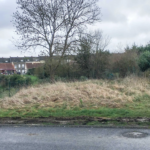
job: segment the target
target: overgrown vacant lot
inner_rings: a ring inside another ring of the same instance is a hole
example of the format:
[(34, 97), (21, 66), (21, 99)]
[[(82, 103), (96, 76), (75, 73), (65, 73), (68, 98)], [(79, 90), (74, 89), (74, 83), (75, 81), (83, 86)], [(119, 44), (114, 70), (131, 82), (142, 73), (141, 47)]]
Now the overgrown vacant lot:
[(3, 99), (1, 99), (0, 103), (1, 111), (8, 111), (4, 113), (6, 114), (0, 116), (17, 116), (22, 115), (35, 117), (62, 116), (88, 116), (119, 117), (150, 117), (150, 80), (147, 78), (141, 78), (133, 76), (130, 76), (123, 79), (111, 80), (90, 80), (82, 82), (76, 82), (66, 83), (58, 82), (55, 84), (47, 84), (39, 85), (35, 87), (31, 87), (27, 89), (23, 89), (17, 93), (17, 94), (10, 98), (7, 97)]

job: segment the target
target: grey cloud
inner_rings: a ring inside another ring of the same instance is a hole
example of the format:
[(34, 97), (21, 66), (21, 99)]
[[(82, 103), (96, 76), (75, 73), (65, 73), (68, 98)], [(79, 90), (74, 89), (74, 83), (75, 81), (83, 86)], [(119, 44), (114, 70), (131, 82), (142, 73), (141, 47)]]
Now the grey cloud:
[(101, 7), (103, 18), (102, 16), (102, 21), (98, 26), (97, 24), (97, 28), (101, 29), (104, 33), (108, 35), (112, 38), (111, 43), (109, 46), (109, 49), (115, 49), (116, 45), (120, 42), (124, 45), (130, 44), (128, 45), (130, 45), (135, 42), (135, 43), (140, 45), (142, 44), (146, 44), (150, 39), (150, 29), (149, 31), (150, 23), (150, 19), (149, 14), (150, 16), (150, 11), (149, 7), (150, 5), (150, 1), (148, 0), (143, 0), (145, 1), (139, 0), (99, 0), (99, 6)]
[(0, 18), (1, 16), (0, 24), (0, 28), (3, 28), (12, 27), (12, 23), (11, 23), (13, 12), (15, 11), (16, 5), (16, 0), (3, 0), (5, 1), (0, 1)]
[(107, 23), (113, 22), (117, 22), (115, 23), (123, 22), (121, 23), (126, 22), (127, 22), (127, 18), (126, 15), (122, 14), (124, 13), (120, 13), (117, 11), (113, 11), (113, 13), (110, 11), (112, 10), (102, 9), (102, 21), (105, 22), (109, 22)]
[[(101, 9), (102, 18), (102, 22), (95, 25), (92, 25), (91, 29), (97, 29), (102, 30), (104, 35), (106, 35), (110, 36), (111, 40), (111, 42), (108, 48), (111, 51), (115, 50), (118, 44), (118, 43), (122, 43), (123, 46), (130, 45), (132, 45), (134, 42), (139, 45), (144, 44), (146, 44), (149, 40), (150, 42), (150, 10), (149, 8), (150, 4), (150, 0), (99, 0), (98, 3)], [(12, 20), (12, 15), (15, 10), (16, 6), (16, 0), (3, 0), (3, 2), (0, 0), (0, 18), (1, 16), (0, 25), (0, 55), (11, 56), (35, 55), (33, 51), (31, 52), (33, 53), (21, 53), (21, 51), (16, 48), (11, 41), (10, 42), (12, 36), (16, 37), (16, 36), (12, 30), (14, 30), (10, 21)], [(37, 52), (36, 56), (39, 53)]]
[[(7, 42), (5, 45), (1, 45), (0, 43), (0, 57), (8, 57), (12, 56), (10, 57), (21, 56), (36, 56), (38, 55), (34, 52), (21, 52), (21, 50), (17, 49), (11, 42)], [(0, 41), (1, 43), (1, 39)]]
[[(123, 22), (127, 21), (126, 13), (125, 15), (124, 12), (122, 12), (123, 9), (121, 8), (125, 5), (123, 5), (123, 1), (115, 0), (100, 0), (99, 3), (100, 8), (101, 6), (102, 20), (102, 21), (107, 22)], [(119, 8), (118, 6), (119, 4)]]
[(128, 17), (129, 16), (135, 13), (136, 14), (139, 16), (143, 17), (143, 15), (149, 15), (150, 13), (150, 8), (149, 10), (150, 2), (149, 0), (143, 0), (145, 1), (139, 0), (99, 0), (99, 6), (101, 7), (103, 18), (102, 16), (102, 21), (109, 22), (114, 22), (116, 23), (121, 22), (123, 23), (127, 21)]

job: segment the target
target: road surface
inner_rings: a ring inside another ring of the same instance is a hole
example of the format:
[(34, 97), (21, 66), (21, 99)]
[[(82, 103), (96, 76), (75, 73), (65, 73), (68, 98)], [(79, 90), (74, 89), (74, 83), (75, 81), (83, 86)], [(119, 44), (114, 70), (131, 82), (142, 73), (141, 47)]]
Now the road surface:
[[(0, 129), (0, 150), (150, 150), (150, 130), (146, 129), (131, 129), (111, 128), (87, 128), (65, 127), (48, 127), (24, 126), (1, 126)], [(143, 137), (143, 138), (139, 136), (142, 132), (147, 137)], [(130, 134), (131, 133), (135, 136), (131, 137), (130, 137), (129, 133)], [(129, 137), (125, 136), (129, 135)]]

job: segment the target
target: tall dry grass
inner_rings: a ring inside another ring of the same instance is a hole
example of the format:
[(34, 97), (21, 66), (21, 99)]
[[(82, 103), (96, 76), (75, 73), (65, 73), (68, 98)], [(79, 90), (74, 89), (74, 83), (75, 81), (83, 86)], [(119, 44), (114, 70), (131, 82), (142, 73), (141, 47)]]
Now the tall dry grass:
[(90, 80), (83, 82), (78, 82), (66, 83), (58, 82), (55, 84), (49, 84), (39, 85), (36, 87), (31, 87), (27, 89), (23, 89), (11, 98), (5, 98), (0, 101), (0, 107), (3, 108), (22, 108), (28, 106), (35, 106), (35, 105), (40, 108), (43, 107), (52, 107), (50, 108), (58, 107), (65, 108), (69, 109), (75, 107), (98, 108), (104, 106), (106, 106), (112, 108), (119, 108), (123, 106), (128, 103), (132, 103), (134, 98), (143, 94), (144, 93), (150, 95), (150, 87), (149, 80), (145, 78), (141, 78), (134, 76), (130, 76), (123, 79), (113, 80), (114, 81), (102, 80)]

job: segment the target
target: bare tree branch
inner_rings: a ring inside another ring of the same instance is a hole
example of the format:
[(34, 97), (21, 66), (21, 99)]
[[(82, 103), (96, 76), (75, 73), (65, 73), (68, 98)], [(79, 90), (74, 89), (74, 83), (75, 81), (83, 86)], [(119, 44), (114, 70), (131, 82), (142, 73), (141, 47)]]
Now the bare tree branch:
[[(21, 37), (17, 45), (21, 50), (30, 50), (34, 49), (38, 47), (42, 47), (43, 49), (42, 51), (49, 57), (50, 61), (51, 74), (53, 74), (61, 62), (61, 60), (66, 53), (68, 53), (72, 46), (77, 42), (78, 38), (78, 34), (80, 30), (88, 24), (91, 24), (97, 21), (100, 21), (100, 8), (96, 4), (98, 0), (17, 0), (18, 10), (13, 14), (14, 22), (16, 29), (17, 34)], [(53, 65), (53, 59), (54, 55), (59, 55), (58, 64)], [(45, 53), (44, 51), (45, 48)]]

